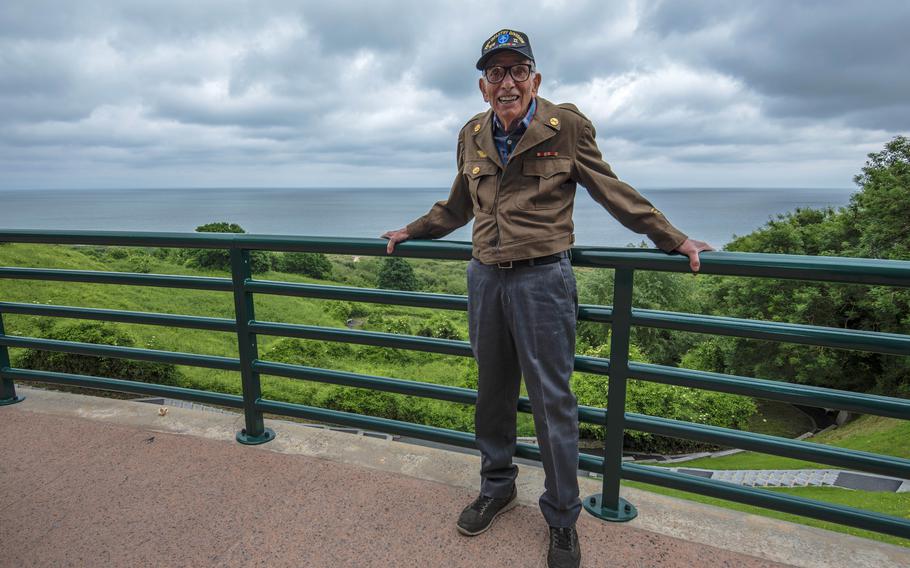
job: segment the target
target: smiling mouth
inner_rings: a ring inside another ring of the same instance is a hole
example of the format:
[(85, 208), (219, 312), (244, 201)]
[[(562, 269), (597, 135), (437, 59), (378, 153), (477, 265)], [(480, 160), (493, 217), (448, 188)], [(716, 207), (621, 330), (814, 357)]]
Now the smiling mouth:
[(519, 97), (516, 95), (512, 95), (514, 96), (508, 96), (498, 97), (498, 101), (502, 104), (506, 104), (511, 103), (517, 101)]

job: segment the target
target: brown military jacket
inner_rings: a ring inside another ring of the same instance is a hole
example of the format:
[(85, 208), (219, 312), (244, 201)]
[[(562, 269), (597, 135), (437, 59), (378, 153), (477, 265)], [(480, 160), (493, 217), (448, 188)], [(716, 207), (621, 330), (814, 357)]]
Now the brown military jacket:
[(646, 235), (662, 250), (669, 252), (678, 247), (687, 237), (667, 221), (665, 217), (631, 186), (619, 180), (602, 157), (595, 141), (595, 131), (592, 123), (571, 104), (555, 105), (538, 96), (536, 113), (505, 165), (501, 163), (493, 138), (492, 109), (474, 116), (459, 132), (457, 152), (458, 171), (447, 199), (436, 203), (429, 212), (405, 227), (412, 238), (441, 238), (475, 218), (473, 230), (473, 256), (487, 264), (544, 256), (569, 249), (574, 241), (574, 224), (572, 218), (576, 184), (580, 184), (614, 217), (631, 230)]

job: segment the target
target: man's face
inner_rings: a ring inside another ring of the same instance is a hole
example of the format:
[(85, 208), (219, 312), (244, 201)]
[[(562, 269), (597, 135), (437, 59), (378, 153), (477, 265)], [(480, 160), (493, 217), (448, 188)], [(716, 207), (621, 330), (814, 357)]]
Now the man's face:
[[(539, 73), (533, 72), (527, 80), (517, 83), (508, 71), (500, 83), (491, 84), (484, 78), (479, 79), (479, 86), (485, 102), (489, 103), (499, 119), (507, 129), (512, 129), (517, 121), (524, 117), (532, 99), (537, 93), (541, 78)], [(532, 63), (518, 52), (506, 51), (495, 55), (488, 60), (485, 67), (501, 66), (506, 67), (522, 63)]]

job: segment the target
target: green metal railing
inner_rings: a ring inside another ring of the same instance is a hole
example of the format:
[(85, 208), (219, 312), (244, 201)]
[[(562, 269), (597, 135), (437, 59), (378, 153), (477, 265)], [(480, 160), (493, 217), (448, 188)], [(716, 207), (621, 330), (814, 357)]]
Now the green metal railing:
[[(379, 390), (474, 405), (476, 390), (265, 361), (258, 357), (257, 336), (264, 335), (344, 342), (472, 357), (468, 342), (255, 320), (253, 293), (403, 305), (450, 310), (467, 310), (464, 296), (253, 280), (250, 269), (250, 250), (294, 251), (384, 256), (386, 243), (378, 239), (311, 238), (268, 235), (0, 230), (0, 242), (227, 249), (231, 256), (232, 278), (0, 267), (0, 278), (117, 284), (233, 292), (235, 319), (0, 302), (0, 405), (19, 402), (13, 381), (39, 381), (176, 398), (243, 409), (246, 427), (236, 435), (241, 444), (269, 442), (276, 434), (264, 426), (263, 412), (371, 429), (474, 448), (473, 434), (265, 399), (260, 391), (260, 374)], [(618, 248), (575, 247), (573, 265), (616, 270), (613, 307), (581, 305), (578, 319), (612, 325), (610, 359), (576, 355), (575, 370), (610, 375), (608, 409), (579, 406), (579, 420), (606, 427), (605, 458), (582, 454), (579, 468), (604, 475), (602, 493), (584, 499), (585, 509), (602, 519), (620, 521), (634, 518), (638, 511), (618, 495), (621, 477), (819, 519), (910, 539), (910, 520), (903, 518), (683, 474), (652, 466), (622, 463), (623, 431), (628, 429), (752, 450), (910, 480), (910, 460), (718, 427), (625, 412), (626, 381), (630, 378), (910, 420), (910, 400), (635, 362), (628, 359), (630, 328), (638, 326), (787, 342), (906, 356), (910, 355), (910, 335), (894, 334), (637, 309), (632, 307), (633, 276), (636, 270), (689, 272), (687, 258), (654, 250)], [(5, 335), (2, 313), (87, 319), (237, 333), (239, 358), (70, 342)], [(242, 396), (107, 378), (14, 368), (9, 361), (8, 347), (155, 361), (237, 371), (241, 374)], [(703, 254), (701, 273), (910, 287), (910, 262), (742, 253), (715, 252)], [(468, 260), (472, 249), (466, 242), (414, 241), (397, 246), (396, 255), (417, 258)], [(537, 446), (519, 443), (515, 455), (540, 460)], [(531, 413), (530, 401), (521, 396), (518, 410)]]

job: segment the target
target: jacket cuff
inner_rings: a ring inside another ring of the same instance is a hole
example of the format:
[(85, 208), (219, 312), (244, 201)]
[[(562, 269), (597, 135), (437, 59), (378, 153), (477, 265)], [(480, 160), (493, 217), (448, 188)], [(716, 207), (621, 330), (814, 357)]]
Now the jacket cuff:
[(687, 235), (673, 228), (659, 235), (648, 235), (658, 248), (667, 253), (673, 252), (688, 239)]
[(421, 217), (405, 227), (410, 237), (416, 239), (425, 238), (429, 233), (429, 225), (425, 218)]

